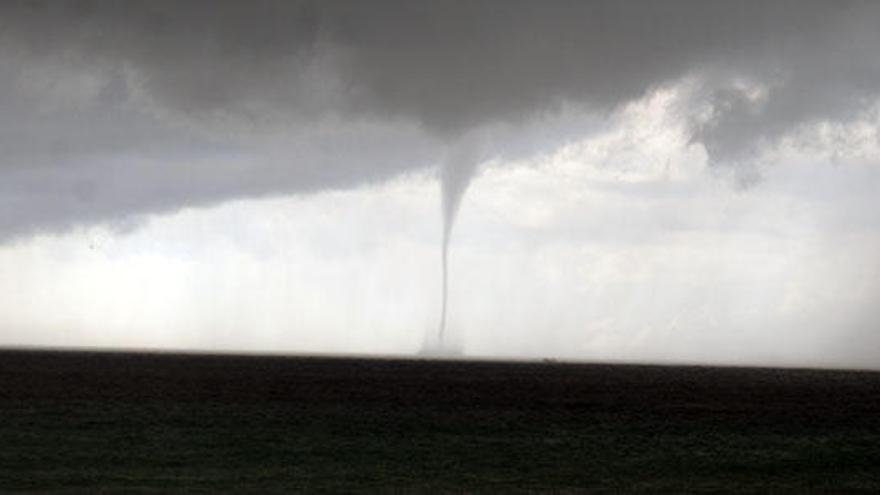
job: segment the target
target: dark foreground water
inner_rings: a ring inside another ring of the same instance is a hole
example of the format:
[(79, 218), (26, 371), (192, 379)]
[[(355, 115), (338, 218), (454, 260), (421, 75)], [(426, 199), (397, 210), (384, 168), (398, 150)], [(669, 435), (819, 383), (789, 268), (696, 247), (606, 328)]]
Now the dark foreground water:
[(880, 491), (880, 373), (763, 369), (306, 358), (109, 353), (1, 351), (0, 356), (0, 491), (148, 492), (187, 491), (217, 492), (364, 491), (441, 492), (676, 492), (691, 491), (802, 492)]

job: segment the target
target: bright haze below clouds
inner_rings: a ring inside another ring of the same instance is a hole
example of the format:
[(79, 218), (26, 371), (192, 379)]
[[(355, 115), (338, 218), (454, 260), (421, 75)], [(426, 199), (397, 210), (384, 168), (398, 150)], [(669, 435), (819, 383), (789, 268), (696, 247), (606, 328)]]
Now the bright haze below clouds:
[(880, 367), (880, 216), (880, 4), (873, 2), (746, 1), (596, 2), (122, 2), (2, 2), (0, 13), (0, 345), (134, 347), (239, 351), (359, 353), (414, 353), (436, 332), (440, 308), (440, 248), (451, 231), (448, 334), (467, 355), (637, 361)]

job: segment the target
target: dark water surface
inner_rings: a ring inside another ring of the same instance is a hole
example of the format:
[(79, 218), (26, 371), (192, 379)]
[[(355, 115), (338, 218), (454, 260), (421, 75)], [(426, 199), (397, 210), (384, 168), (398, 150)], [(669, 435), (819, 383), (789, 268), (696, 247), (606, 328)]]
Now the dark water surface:
[(880, 492), (880, 372), (540, 363), (469, 362), (368, 359), (78, 352), (0, 351), (0, 491), (148, 492), (187, 491), (215, 492), (364, 491), (442, 492), (672, 492), (695, 491)]

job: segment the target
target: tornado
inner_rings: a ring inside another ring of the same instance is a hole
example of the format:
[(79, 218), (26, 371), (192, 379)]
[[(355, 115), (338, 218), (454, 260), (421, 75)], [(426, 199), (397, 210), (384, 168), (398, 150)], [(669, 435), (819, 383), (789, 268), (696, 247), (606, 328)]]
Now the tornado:
[(445, 344), (448, 310), (449, 268), (449, 253), (452, 231), (465, 193), (475, 172), (479, 161), (480, 147), (474, 138), (464, 139), (451, 149), (443, 163), (440, 171), (442, 203), (442, 230), (441, 259), (441, 289), (440, 316), (437, 333), (438, 345), (442, 348)]

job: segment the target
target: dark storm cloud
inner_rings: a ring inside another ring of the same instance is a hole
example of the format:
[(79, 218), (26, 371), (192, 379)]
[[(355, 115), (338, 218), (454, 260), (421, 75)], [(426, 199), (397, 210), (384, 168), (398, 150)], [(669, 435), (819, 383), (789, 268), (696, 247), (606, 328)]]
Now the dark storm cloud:
[[(846, 120), (877, 97), (880, 81), (878, 57), (880, 4), (869, 2), (717, 2), (695, 1), (657, 2), (281, 2), (39, 1), (3, 3), (0, 7), (0, 145), (5, 152), (0, 160), (0, 236), (39, 228), (123, 217), (132, 213), (167, 210), (240, 196), (352, 186), (435, 164), (445, 155), (444, 148), (473, 130), (496, 125), (537, 129), (568, 104), (603, 112), (690, 74), (705, 81), (704, 98), (715, 104), (710, 119), (694, 120), (693, 135), (717, 160), (739, 160), (760, 139), (774, 139), (801, 123), (825, 119)], [(739, 78), (767, 85), (766, 97), (755, 101), (727, 82)], [(514, 138), (496, 141), (494, 154), (524, 152)]]

